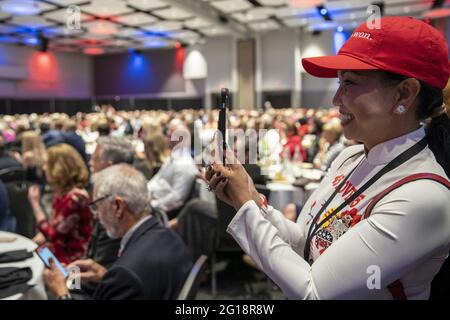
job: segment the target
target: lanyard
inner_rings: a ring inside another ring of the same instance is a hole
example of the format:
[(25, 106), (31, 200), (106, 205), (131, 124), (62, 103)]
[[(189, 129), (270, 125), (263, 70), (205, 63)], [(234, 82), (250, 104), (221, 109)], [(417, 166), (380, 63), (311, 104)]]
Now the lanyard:
[(324, 205), (320, 209), (314, 218), (313, 222), (310, 226), (306, 240), (304, 250), (304, 259), (309, 262), (310, 254), (310, 244), (313, 238), (320, 227), (331, 219), (350, 203), (354, 200), (381, 177), (385, 174), (401, 165), (416, 155), (426, 147), (427, 143), (426, 137), (425, 137), (408, 149), (403, 152), (391, 161), (378, 172), (358, 190), (354, 193), (330, 214), (317, 225), (317, 222), (323, 212), (328, 206), (351, 175), (359, 165), (355, 166), (351, 171), (339, 185), (330, 197), (326, 201)]

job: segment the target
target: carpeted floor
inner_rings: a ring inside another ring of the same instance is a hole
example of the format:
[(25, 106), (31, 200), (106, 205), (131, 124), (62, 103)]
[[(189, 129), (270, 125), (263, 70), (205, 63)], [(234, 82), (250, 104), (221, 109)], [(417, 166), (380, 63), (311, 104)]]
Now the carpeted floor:
[(261, 272), (249, 266), (243, 262), (241, 254), (232, 254), (225, 256), (219, 257), (216, 267), (219, 271), (217, 273), (217, 292), (216, 297), (213, 297), (211, 287), (211, 275), (209, 269), (205, 272), (205, 276), (202, 282), (196, 300), (209, 300), (213, 299), (224, 300), (282, 300), (286, 298), (277, 286)]

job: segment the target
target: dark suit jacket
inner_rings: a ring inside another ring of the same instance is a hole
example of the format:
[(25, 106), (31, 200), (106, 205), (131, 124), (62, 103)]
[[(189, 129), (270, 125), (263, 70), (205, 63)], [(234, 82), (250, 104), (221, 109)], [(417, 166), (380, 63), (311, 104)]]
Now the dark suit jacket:
[(155, 218), (151, 217), (135, 230), (118, 259), (104, 276), (93, 296), (94, 299), (111, 300), (115, 299), (119, 300), (140, 299), (176, 299), (178, 294), (192, 267), (186, 246), (175, 232), (160, 225)]

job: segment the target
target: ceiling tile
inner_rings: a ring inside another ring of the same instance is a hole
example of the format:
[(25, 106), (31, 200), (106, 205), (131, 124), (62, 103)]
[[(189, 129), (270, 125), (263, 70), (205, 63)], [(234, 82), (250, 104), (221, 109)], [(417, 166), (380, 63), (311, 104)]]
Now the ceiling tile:
[(113, 20), (121, 23), (133, 26), (137, 26), (152, 23), (158, 20), (158, 19), (150, 15), (144, 13), (138, 12), (140, 13), (134, 13), (129, 15), (121, 16), (113, 18)]
[(88, 32), (93, 34), (100, 35), (105, 35), (109, 36), (114, 35), (116, 34), (120, 27), (120, 26), (112, 22), (97, 20), (89, 22), (83, 23), (83, 27), (87, 28)]
[(251, 3), (245, 0), (226, 0), (222, 1), (216, 1), (211, 3), (212, 6), (223, 12), (228, 13), (234, 12), (237, 11), (245, 10), (253, 7)]
[(212, 27), (199, 30), (200, 31), (207, 36), (215, 36), (228, 34), (229, 32), (225, 29), (221, 27), (215, 26)]
[[(67, 22), (69, 17), (71, 17), (72, 13), (67, 11), (67, 9), (62, 9), (60, 10), (54, 11), (47, 13), (46, 12), (43, 16), (46, 18), (48, 18), (64, 24)], [(95, 19), (92, 16), (81, 13), (81, 21), (85, 21)]]
[(249, 25), (251, 29), (255, 30), (256, 31), (262, 31), (275, 30), (280, 28), (279, 24), (272, 20), (266, 20), (268, 21), (250, 23)]
[(376, 1), (370, 0), (348, 0), (344, 1), (335, 1), (329, 2), (326, 4), (326, 8), (332, 11), (337, 10), (349, 9), (353, 8), (362, 7), (367, 7), (367, 6)]
[(209, 21), (201, 18), (197, 18), (199, 17), (185, 21), (183, 25), (189, 28), (196, 29), (206, 27), (212, 25), (212, 22)]
[(385, 10), (386, 15), (402, 15), (406, 13), (416, 13), (424, 11), (429, 9), (431, 4), (427, 3), (423, 3), (425, 4), (420, 4), (412, 5), (408, 6), (408, 9), (405, 13), (405, 9), (404, 11), (405, 6), (386, 7)]
[(174, 7), (170, 7), (172, 8), (163, 9), (152, 11), (152, 13), (162, 18), (172, 20), (179, 20), (186, 19), (192, 17), (191, 13), (184, 10)]
[(171, 32), (169, 36), (176, 39), (183, 40), (193, 39), (197, 39), (201, 36), (197, 33), (189, 30), (183, 30), (181, 31)]
[(46, 28), (42, 31), (44, 36), (48, 37), (61, 36), (76, 36), (85, 33), (85, 30), (81, 29), (77, 30), (78, 29), (69, 29), (65, 27), (53, 27), (49, 28)]
[(128, 0), (127, 3), (132, 6), (142, 10), (151, 10), (160, 8), (169, 6), (168, 5), (168, 4), (163, 1), (159, 0)]
[(174, 45), (174, 42), (158, 38), (157, 39), (153, 39), (144, 41), (142, 41), (140, 45), (137, 46), (140, 48), (161, 48), (170, 46)]
[(112, 40), (111, 43), (112, 45), (122, 47), (131, 47), (133, 44), (133, 42), (128, 40), (120, 39), (114, 39), (116, 40)]
[(94, 0), (96, 1), (91, 1), (91, 3), (87, 5), (80, 6), (82, 11), (84, 11), (90, 14), (102, 17), (112, 17), (116, 15), (119, 15), (131, 12), (133, 12), (132, 8), (127, 7), (126, 3), (121, 1), (101, 0)]
[(177, 21), (163, 21), (156, 23), (149, 26), (141, 27), (144, 29), (148, 31), (155, 32), (167, 32), (174, 31), (182, 29), (182, 23)]
[(289, 27), (294, 27), (292, 28), (303, 26), (308, 24), (308, 19), (304, 18), (289, 18), (281, 21)]
[(118, 36), (127, 37), (140, 37), (145, 36), (145, 32), (144, 31), (131, 28), (120, 28), (117, 33)]
[(88, 2), (90, 0), (50, 0), (51, 2), (62, 6), (66, 6), (79, 4)]
[(286, 4), (287, 0), (258, 0), (259, 3), (265, 6), (278, 6)]
[(312, 14), (316, 13), (317, 12), (316, 8), (297, 8), (283, 7), (278, 9), (277, 9), (275, 13), (276, 16), (281, 18), (286, 17), (293, 17), (301, 15)]
[(276, 12), (276, 10), (272, 8), (260, 7), (256, 7), (258, 8), (253, 8), (241, 13), (236, 13), (232, 16), (241, 22), (248, 22), (260, 20), (264, 20), (268, 18)]
[(9, 23), (25, 27), (27, 28), (36, 29), (40, 28), (54, 25), (54, 23), (49, 22), (43, 18), (38, 16), (14, 16), (9, 22)]

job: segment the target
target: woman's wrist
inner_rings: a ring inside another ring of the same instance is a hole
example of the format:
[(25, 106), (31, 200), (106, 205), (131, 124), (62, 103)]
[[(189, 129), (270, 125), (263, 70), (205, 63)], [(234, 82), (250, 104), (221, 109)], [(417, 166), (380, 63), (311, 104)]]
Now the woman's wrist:
[(237, 212), (238, 211), (242, 208), (242, 206), (246, 204), (249, 201), (253, 200), (259, 208), (262, 208), (264, 205), (264, 200), (261, 196), (257, 191), (256, 191), (251, 194), (236, 197), (236, 201), (234, 202), (234, 206)]
[(34, 213), (36, 220), (37, 225), (43, 221), (48, 220), (43, 212), (42, 208), (39, 202), (33, 203), (35, 202), (31, 203), (32, 209)]

